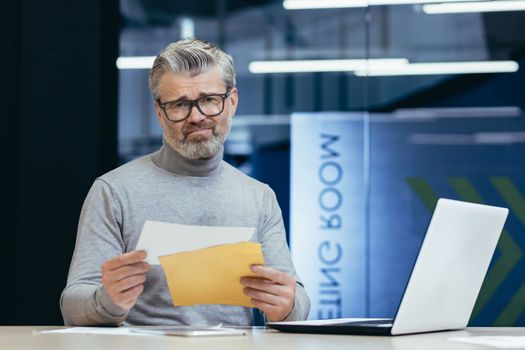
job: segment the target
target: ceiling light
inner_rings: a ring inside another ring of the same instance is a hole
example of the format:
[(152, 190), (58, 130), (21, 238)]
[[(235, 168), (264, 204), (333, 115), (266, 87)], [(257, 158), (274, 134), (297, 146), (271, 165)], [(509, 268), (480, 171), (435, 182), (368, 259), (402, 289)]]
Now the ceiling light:
[(459, 0), (367, 0), (296, 0), (283, 0), (283, 7), (288, 10), (313, 9), (345, 8), (360, 8), (369, 6), (390, 5), (402, 5), (415, 4), (453, 2)]
[(347, 59), (325, 60), (294, 60), (272, 61), (254, 61), (249, 64), (249, 70), (253, 73), (290, 73), (313, 72), (330, 72), (345, 71), (343, 72), (371, 69), (386, 69), (390, 67), (401, 67), (407, 65), (409, 60), (401, 58), (395, 58), (393, 59)]
[(156, 57), (154, 56), (137, 56), (135, 57), (118, 57), (116, 61), (116, 65), (118, 69), (151, 69), (154, 61)]
[(361, 70), (355, 71), (355, 75), (360, 76), (391, 76), (414, 75), (435, 75), (460, 74), (502, 73), (515, 72), (519, 69), (518, 63), (514, 61), (474, 61), (466, 62), (443, 62), (421, 63), (411, 63), (403, 66), (393, 67), (385, 67), (378, 69), (370, 67), (366, 70)]
[(483, 12), (492, 12), (515, 11), (525, 11), (525, 1), (517, 0), (497, 0), (496, 1), (464, 2), (432, 4), (424, 5), (423, 7), (423, 11), (428, 14), (460, 13)]
[(420, 120), (429, 120), (453, 118), (497, 118), (522, 117), (522, 111), (520, 107), (516, 106), (497, 106), (495, 107), (440, 107), (434, 108), (430, 107), (426, 108), (407, 108), (397, 109), (390, 114), (396, 119), (409, 120), (413, 121)]

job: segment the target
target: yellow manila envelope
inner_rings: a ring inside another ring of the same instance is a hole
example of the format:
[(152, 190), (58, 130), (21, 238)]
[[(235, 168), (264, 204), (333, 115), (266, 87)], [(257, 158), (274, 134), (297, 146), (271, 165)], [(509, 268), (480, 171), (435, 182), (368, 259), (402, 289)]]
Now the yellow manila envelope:
[(250, 269), (251, 264), (265, 264), (260, 243), (248, 242), (240, 242), (221, 245), (159, 257), (160, 263), (165, 274), (171, 296), (175, 306), (188, 306), (200, 304), (220, 304), (253, 307), (250, 298), (243, 293), (244, 286), (240, 284), (240, 278), (244, 276), (257, 276)]

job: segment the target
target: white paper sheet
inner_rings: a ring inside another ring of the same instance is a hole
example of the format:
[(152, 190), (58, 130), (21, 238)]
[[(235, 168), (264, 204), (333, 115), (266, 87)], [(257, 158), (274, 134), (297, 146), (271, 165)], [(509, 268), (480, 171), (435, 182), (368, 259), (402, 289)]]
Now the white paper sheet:
[(525, 348), (525, 336), (477, 336), (475, 337), (465, 337), (449, 338), (448, 340), (452, 341), (461, 342), (480, 345), (484, 345), (498, 348), (517, 349), (521, 349)]
[(144, 225), (137, 245), (136, 250), (145, 250), (148, 254), (146, 261), (150, 264), (160, 264), (158, 256), (168, 255), (186, 251), (199, 249), (211, 246), (248, 241), (251, 239), (255, 231), (254, 227), (232, 227), (198, 226), (184, 225), (154, 221), (146, 221)]
[(134, 332), (155, 335), (177, 336), (190, 337), (205, 337), (228, 336), (242, 336), (246, 335), (246, 331), (241, 329), (225, 328), (221, 326), (213, 327), (201, 327), (182, 326), (178, 327), (169, 327), (152, 329), (150, 328), (135, 328), (131, 330)]
[(71, 327), (73, 328), (58, 329), (54, 330), (38, 331), (34, 331), (34, 334), (87, 334), (110, 335), (129, 335), (133, 336), (148, 335), (144, 333), (135, 333), (130, 331), (130, 328), (120, 327)]
[(157, 327), (145, 328), (123, 327), (75, 327), (60, 329), (40, 331), (33, 331), (33, 334), (76, 334), (99, 335), (113, 335), (136, 336), (177, 336), (194, 337), (217, 336), (233, 336), (246, 335), (246, 331), (239, 329), (225, 328), (220, 325), (213, 327), (194, 327), (190, 326), (170, 327)]

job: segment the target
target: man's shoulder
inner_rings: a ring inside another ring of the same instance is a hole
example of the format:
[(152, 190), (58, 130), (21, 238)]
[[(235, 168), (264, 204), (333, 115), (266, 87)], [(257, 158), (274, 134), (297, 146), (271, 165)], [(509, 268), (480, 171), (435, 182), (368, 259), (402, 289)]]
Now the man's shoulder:
[(226, 175), (237, 183), (242, 186), (249, 186), (256, 190), (265, 192), (267, 191), (271, 191), (270, 187), (266, 184), (244, 173), (238, 169), (223, 160), (223, 164), (225, 169)]
[(103, 181), (112, 186), (118, 186), (119, 184), (123, 184), (136, 181), (148, 175), (154, 168), (151, 158), (152, 153), (130, 161), (100, 176), (98, 179)]

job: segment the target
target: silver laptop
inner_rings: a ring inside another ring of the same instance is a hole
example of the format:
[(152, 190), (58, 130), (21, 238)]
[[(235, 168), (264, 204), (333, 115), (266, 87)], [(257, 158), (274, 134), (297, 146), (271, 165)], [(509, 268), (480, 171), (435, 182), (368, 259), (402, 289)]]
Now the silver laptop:
[(457, 329), (466, 327), (508, 214), (508, 209), (441, 198), (438, 201), (398, 309), (394, 319), (339, 319), (314, 321), (276, 322), (269, 322), (268, 326), (285, 332), (368, 335), (395, 335)]

